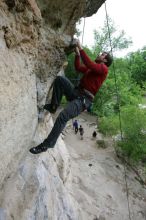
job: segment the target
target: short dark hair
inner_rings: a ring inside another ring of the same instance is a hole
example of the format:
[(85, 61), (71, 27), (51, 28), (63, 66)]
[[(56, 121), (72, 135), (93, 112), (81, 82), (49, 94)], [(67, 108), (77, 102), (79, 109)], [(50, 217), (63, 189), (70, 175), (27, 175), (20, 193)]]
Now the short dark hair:
[(105, 62), (105, 65), (108, 67), (112, 64), (113, 60), (113, 58), (110, 53), (106, 52), (105, 51), (106, 55), (106, 58), (107, 62)]

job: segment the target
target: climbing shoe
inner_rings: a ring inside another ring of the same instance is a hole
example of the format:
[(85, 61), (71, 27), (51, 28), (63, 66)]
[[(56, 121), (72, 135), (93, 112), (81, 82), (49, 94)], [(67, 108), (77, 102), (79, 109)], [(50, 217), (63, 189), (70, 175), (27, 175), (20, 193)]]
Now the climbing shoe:
[(56, 112), (57, 107), (54, 105), (49, 104), (45, 104), (43, 108), (53, 114)]
[(39, 146), (33, 147), (29, 150), (32, 154), (38, 154), (44, 152), (46, 152), (48, 148), (47, 146), (46, 146), (42, 143), (38, 145)]

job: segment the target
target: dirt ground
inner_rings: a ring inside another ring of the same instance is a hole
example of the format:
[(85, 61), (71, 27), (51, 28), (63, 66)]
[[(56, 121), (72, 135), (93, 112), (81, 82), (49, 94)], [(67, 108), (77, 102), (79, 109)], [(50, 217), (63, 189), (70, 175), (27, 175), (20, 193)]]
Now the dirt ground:
[(114, 149), (110, 140), (106, 148), (100, 148), (96, 141), (102, 139), (102, 135), (98, 133), (96, 139), (92, 139), (92, 135), (93, 131), (97, 128), (96, 121), (96, 117), (92, 116), (87, 113), (82, 113), (77, 119), (80, 125), (82, 125), (84, 129), (84, 137), (82, 141), (79, 134), (79, 133), (75, 135), (72, 124), (72, 121), (69, 121), (64, 132), (64, 140), (68, 149), (71, 159), (72, 187), (71, 195), (78, 204), (79, 220), (146, 220), (146, 189), (135, 179), (136, 175), (133, 171), (128, 168), (125, 169), (125, 167), (122, 163), (116, 156)]

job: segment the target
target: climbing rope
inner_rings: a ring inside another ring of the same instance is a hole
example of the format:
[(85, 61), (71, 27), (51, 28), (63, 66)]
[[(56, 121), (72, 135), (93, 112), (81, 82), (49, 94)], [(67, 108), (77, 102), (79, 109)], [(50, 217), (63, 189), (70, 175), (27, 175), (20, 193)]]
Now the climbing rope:
[[(83, 19), (83, 24), (82, 37), (82, 41), (81, 42), (83, 46), (84, 35), (85, 31), (85, 16)], [(81, 74), (78, 73), (78, 75), (76, 79), (71, 79), (71, 80), (76, 82), (75, 85), (76, 83), (76, 87), (79, 83), (79, 79), (80, 81)]]
[(82, 38), (82, 46), (83, 44), (84, 37), (85, 25), (85, 18), (84, 16), (83, 20), (84, 18), (83, 25)]
[[(115, 68), (114, 59), (113, 60), (113, 66), (112, 64), (113, 69), (115, 84), (116, 93), (117, 101), (118, 109), (119, 119), (120, 127), (121, 139), (123, 138), (122, 131), (122, 125), (121, 118), (120, 103), (120, 99), (118, 87), (117, 82), (117, 80)], [(109, 38), (110, 47), (111, 49), (111, 54), (113, 58), (113, 53), (112, 44), (110, 30), (109, 26), (108, 15), (107, 11), (106, 2), (104, 3), (105, 7), (105, 11), (106, 15), (107, 26)]]
[[(114, 58), (113, 60), (113, 70), (115, 82), (116, 95), (117, 99), (118, 112), (119, 116), (120, 132), (121, 136), (121, 140), (123, 139), (122, 128), (121, 117), (120, 102), (119, 90), (118, 89), (117, 83), (116, 70), (115, 72)], [(131, 220), (130, 204), (129, 203), (129, 193), (127, 179), (126, 169), (126, 165), (124, 161), (124, 174), (126, 189), (126, 194), (128, 209), (129, 219)], [(109, 37), (109, 41), (111, 50), (111, 54), (113, 58), (113, 54), (112, 44), (110, 32), (108, 17), (107, 9), (106, 5), (106, 1), (104, 4), (105, 6), (106, 20), (107, 24), (107, 28)]]

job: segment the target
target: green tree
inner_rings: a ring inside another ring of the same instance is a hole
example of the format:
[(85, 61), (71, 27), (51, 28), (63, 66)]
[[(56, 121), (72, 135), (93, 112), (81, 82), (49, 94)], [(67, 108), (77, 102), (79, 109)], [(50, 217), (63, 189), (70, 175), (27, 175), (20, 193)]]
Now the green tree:
[(146, 157), (146, 148), (145, 144), (146, 140), (146, 115), (145, 111), (136, 107), (130, 106), (126, 106), (126, 107), (122, 109), (122, 126), (124, 137), (124, 138), (120, 143), (119, 141), (119, 146), (121, 147), (123, 151), (128, 157), (134, 159), (132, 160), (137, 161)]
[(129, 61), (129, 65), (131, 73), (131, 76), (136, 83), (137, 83), (142, 87), (143, 87), (146, 81), (146, 47), (143, 47), (142, 50), (139, 50), (135, 52), (130, 53), (127, 57), (127, 58)]
[[(103, 27), (99, 30), (94, 30), (94, 43), (93, 50), (95, 54), (99, 54), (102, 51), (111, 51), (111, 45), (112, 47), (112, 51), (119, 51), (123, 49), (127, 48), (132, 44), (132, 40), (130, 38), (128, 39), (125, 35), (125, 31), (123, 30), (119, 31), (116, 27), (114, 22), (113, 21), (109, 16), (108, 19), (109, 30), (107, 26), (107, 22), (105, 19)], [(110, 46), (109, 33), (110, 35), (111, 40), (111, 44)]]

